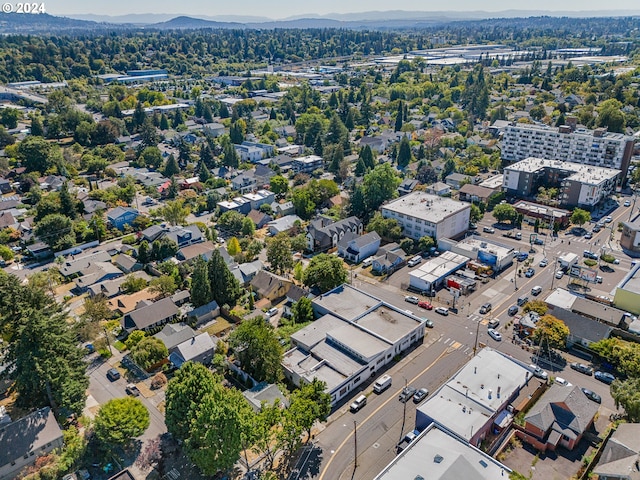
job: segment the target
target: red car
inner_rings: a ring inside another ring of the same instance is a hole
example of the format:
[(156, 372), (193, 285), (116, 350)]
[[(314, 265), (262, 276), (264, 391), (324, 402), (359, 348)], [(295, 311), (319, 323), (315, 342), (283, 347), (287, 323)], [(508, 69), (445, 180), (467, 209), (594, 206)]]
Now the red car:
[(433, 306), (427, 301), (420, 301), (417, 306), (428, 310), (432, 310)]

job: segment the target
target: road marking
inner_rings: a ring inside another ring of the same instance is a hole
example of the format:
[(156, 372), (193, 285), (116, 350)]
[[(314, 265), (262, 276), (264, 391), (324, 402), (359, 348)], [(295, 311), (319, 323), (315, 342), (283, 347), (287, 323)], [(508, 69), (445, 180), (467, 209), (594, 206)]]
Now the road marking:
[(449, 344), (447, 343), (452, 339), (449, 337), (444, 341), (445, 344)]
[[(418, 378), (431, 368), (440, 360), (449, 353), (446, 349), (429, 365), (423, 370), (411, 379), (409, 380), (407, 384), (415, 382)], [(396, 395), (393, 395), (375, 410), (359, 424), (361, 426), (372, 418), (384, 407), (390, 402), (396, 400)], [(353, 435), (353, 431), (352, 430), (337, 448), (336, 450), (331, 450), (332, 454), (335, 452), (340, 451)], [(332, 455), (319, 477), (318, 480), (322, 480), (324, 477), (333, 460), (337, 456)], [(399, 393), (402, 390), (398, 390)]]
[(458, 349), (463, 345), (459, 342), (456, 341), (451, 344), (451, 348), (456, 349)]

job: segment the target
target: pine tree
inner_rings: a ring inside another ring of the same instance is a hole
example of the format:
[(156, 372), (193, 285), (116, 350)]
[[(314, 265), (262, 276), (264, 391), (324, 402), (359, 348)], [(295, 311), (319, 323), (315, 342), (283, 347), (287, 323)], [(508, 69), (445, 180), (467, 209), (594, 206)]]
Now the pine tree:
[(204, 143), (200, 150), (200, 161), (203, 162), (206, 167), (210, 168), (214, 168), (214, 159), (213, 154), (210, 147), (209, 147), (208, 143)]
[(168, 130), (169, 128), (169, 123), (167, 118), (165, 114), (163, 113), (161, 114), (159, 126), (160, 130)]
[(191, 294), (191, 301), (194, 307), (197, 307), (208, 304), (212, 299), (211, 286), (209, 280), (207, 263), (202, 256), (198, 256), (194, 265), (194, 270), (191, 279), (191, 286), (190, 290)]
[(200, 162), (198, 167), (199, 177), (200, 182), (205, 183), (211, 178), (211, 174), (208, 168), (204, 163), (205, 162)]
[(403, 114), (404, 116), (403, 103), (399, 102), (398, 108), (396, 116), (395, 123), (394, 131), (397, 131), (395, 132), (401, 131), (403, 124)]
[(408, 138), (405, 136), (403, 136), (399, 147), (397, 159), (397, 163), (400, 168), (405, 168), (410, 162), (412, 158), (411, 147)]
[(219, 251), (220, 250), (214, 250), (208, 264), (208, 273), (213, 299), (221, 306), (226, 305), (233, 308), (236, 302), (241, 296), (241, 290), (239, 282), (230, 271)]
[(73, 220), (77, 217), (77, 200), (74, 199), (75, 195), (72, 195), (69, 191), (67, 182), (65, 182), (62, 187), (60, 191), (59, 197), (60, 201), (61, 213), (65, 215)]
[(357, 163), (355, 168), (355, 172), (354, 172), (357, 177), (359, 177), (363, 176), (366, 171), (366, 167), (362, 158), (360, 158)]
[(361, 150), (360, 155), (360, 157), (363, 161), (367, 170), (373, 169), (375, 166), (374, 157), (373, 152), (369, 145), (367, 145)]
[(172, 153), (168, 159), (165, 165), (163, 173), (164, 177), (170, 178), (179, 173), (180, 169), (174, 155)]

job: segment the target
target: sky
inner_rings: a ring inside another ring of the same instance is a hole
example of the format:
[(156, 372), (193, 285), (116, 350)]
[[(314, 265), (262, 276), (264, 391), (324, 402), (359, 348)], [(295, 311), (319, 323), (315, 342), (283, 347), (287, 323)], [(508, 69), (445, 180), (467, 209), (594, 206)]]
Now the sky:
[(322, 15), (330, 13), (345, 13), (371, 11), (405, 10), (420, 11), (491, 11), (516, 10), (576, 11), (599, 10), (639, 10), (640, 6), (639, 0), (612, 0), (605, 2), (598, 0), (539, 0), (535, 2), (514, 2), (510, 0), (486, 0), (482, 3), (475, 0), (450, 0), (446, 2), (427, 2), (423, 0), (279, 0), (272, 1), (262, 0), (185, 0), (181, 1), (169, 0), (104, 0), (98, 1), (76, 0), (44, 0), (47, 12), (55, 15), (70, 14), (84, 14), (115, 15), (156, 13), (161, 14), (183, 14), (192, 16), (203, 15), (211, 16), (224, 15), (260, 16), (278, 19), (296, 15), (313, 13)]

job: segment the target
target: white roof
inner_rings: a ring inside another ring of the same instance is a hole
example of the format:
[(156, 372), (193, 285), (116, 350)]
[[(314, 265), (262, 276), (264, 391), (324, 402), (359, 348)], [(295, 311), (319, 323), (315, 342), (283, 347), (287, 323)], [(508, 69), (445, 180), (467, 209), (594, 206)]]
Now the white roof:
[(418, 191), (413, 192), (387, 204), (382, 206), (382, 211), (396, 212), (414, 218), (420, 218), (433, 223), (437, 223), (450, 216), (466, 209), (470, 209), (470, 204), (435, 195), (429, 194), (425, 192)]

